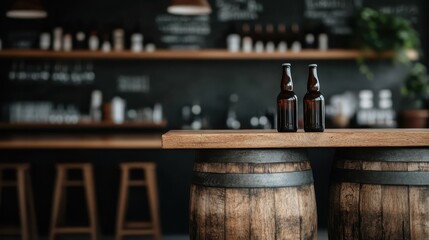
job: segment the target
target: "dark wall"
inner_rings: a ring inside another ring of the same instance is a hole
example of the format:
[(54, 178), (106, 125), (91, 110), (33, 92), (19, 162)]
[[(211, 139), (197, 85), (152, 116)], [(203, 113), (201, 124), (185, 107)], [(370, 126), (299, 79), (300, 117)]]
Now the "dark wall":
[[(204, 115), (209, 119), (212, 128), (224, 128), (229, 95), (236, 92), (240, 98), (238, 105), (238, 117), (244, 127), (249, 127), (250, 117), (259, 114), (264, 113), (266, 109), (275, 107), (275, 100), (278, 93), (281, 74), (281, 61), (232, 61), (228, 60), (214, 61), (159, 61), (99, 61), (95, 63), (96, 80), (94, 84), (79, 87), (50, 82), (24, 82), (2, 81), (1, 85), (3, 90), (0, 98), (4, 104), (15, 101), (50, 101), (65, 103), (77, 104), (84, 113), (88, 109), (91, 91), (98, 88), (103, 91), (105, 101), (109, 101), (115, 96), (119, 96), (125, 99), (129, 108), (151, 107), (156, 102), (162, 102), (166, 117), (169, 121), (169, 128), (180, 128), (180, 110), (183, 105), (197, 102), (201, 104)], [(394, 96), (394, 105), (399, 109), (401, 80), (407, 75), (405, 69), (400, 66), (395, 66), (388, 60), (376, 60), (369, 63), (376, 77), (372, 80), (368, 80), (360, 73), (354, 60), (338, 61), (317, 61), (291, 61), (295, 90), (300, 100), (305, 95), (308, 70), (306, 66), (310, 63), (319, 63), (319, 78), (321, 82), (321, 91), (327, 97), (347, 91), (352, 91), (356, 92), (362, 89), (392, 89)], [(121, 93), (116, 90), (118, 75), (149, 75), (151, 88), (150, 93)], [(7, 62), (2, 66), (8, 66)]]

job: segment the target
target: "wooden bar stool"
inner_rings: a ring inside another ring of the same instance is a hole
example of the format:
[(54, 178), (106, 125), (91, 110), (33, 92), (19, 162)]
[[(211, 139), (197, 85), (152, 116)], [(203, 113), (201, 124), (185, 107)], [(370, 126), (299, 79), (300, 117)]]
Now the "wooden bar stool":
[[(51, 222), (50, 240), (54, 240), (57, 235), (76, 234), (89, 234), (92, 240), (97, 240), (97, 210), (95, 194), (95, 190), (92, 166), (88, 163), (70, 163), (66, 164), (57, 164), (57, 175), (53, 199), (53, 206)], [(71, 226), (60, 226), (60, 222), (65, 220), (65, 211), (66, 193), (67, 187), (83, 187), (85, 191), (88, 212), (89, 222), (89, 226), (69, 227)], [(69, 180), (68, 175), (70, 170), (75, 170), (82, 171), (82, 180)]]
[[(158, 204), (157, 189), (155, 169), (155, 163), (123, 163), (120, 165), (121, 169), (121, 180), (119, 192), (119, 197), (117, 213), (116, 240), (122, 240), (123, 236), (138, 235), (152, 235), (154, 239), (161, 240), (161, 231)], [(151, 221), (147, 222), (126, 222), (126, 212), (128, 200), (128, 195), (129, 187), (146, 187), (148, 191), (148, 202), (149, 204)], [(130, 177), (130, 170), (142, 170), (145, 176), (143, 179), (133, 180)]]
[[(6, 187), (13, 187), (17, 189), (17, 193), (19, 210), (20, 226), (16, 227), (4, 226), (0, 227), (0, 235), (20, 235), (23, 240), (37, 240), (37, 230), (36, 217), (34, 205), (33, 194), (32, 190), (29, 169), (30, 165), (25, 163), (23, 164), (0, 164), (0, 202), (2, 195), (2, 189)], [(9, 170), (16, 172), (16, 180), (3, 180), (3, 173)]]

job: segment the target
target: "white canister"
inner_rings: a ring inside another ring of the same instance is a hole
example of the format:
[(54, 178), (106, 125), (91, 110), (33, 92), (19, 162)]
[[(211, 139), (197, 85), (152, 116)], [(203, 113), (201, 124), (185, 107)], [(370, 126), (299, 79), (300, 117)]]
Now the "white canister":
[(125, 114), (125, 100), (119, 97), (114, 97), (112, 100), (112, 119), (115, 124), (120, 124), (124, 122)]
[(240, 48), (240, 43), (241, 39), (239, 35), (237, 34), (229, 34), (227, 37), (227, 47), (229, 52), (239, 52)]
[(51, 35), (49, 33), (45, 32), (43, 33), (41, 33), (40, 36), (39, 42), (39, 46), (41, 50), (49, 50), (51, 46)]
[(143, 51), (143, 38), (144, 40), (143, 34), (139, 33), (133, 33), (131, 37), (131, 51), (135, 52), (139, 52)]
[(63, 29), (59, 27), (58, 27), (53, 30), (53, 50), (56, 51), (61, 51), (62, 47), (63, 35)]
[(63, 38), (63, 50), (66, 51), (71, 51), (73, 47), (73, 39), (71, 34), (65, 34)]
[(327, 34), (323, 33), (318, 36), (318, 44), (319, 50), (324, 51), (328, 50), (329, 46), (329, 39)]
[(88, 41), (88, 46), (90, 51), (95, 51), (99, 50), (99, 39), (96, 33), (92, 33), (89, 38)]

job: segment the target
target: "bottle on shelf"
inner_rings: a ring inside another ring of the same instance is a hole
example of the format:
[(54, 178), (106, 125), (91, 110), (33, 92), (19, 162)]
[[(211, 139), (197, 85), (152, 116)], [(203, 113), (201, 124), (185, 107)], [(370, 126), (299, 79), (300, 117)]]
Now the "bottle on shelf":
[(88, 48), (87, 44), (88, 40), (87, 38), (88, 38), (87, 34), (83, 25), (79, 23), (76, 28), (75, 30), (74, 37), (74, 49), (79, 50), (84, 50)]
[(324, 97), (320, 91), (320, 85), (319, 80), (317, 74), (317, 64), (309, 64), (309, 73), (307, 85), (307, 92), (304, 97), (304, 130), (307, 132), (323, 132), (325, 128), (325, 104)]
[(248, 24), (243, 24), (242, 27), (242, 34), (241, 32), (242, 38), (242, 51), (246, 53), (249, 53), (253, 51), (253, 40), (251, 36), (250, 35), (250, 25)]
[(60, 27), (55, 27), (53, 30), (53, 50), (56, 51), (60, 51), (62, 50), (63, 36), (63, 29)]
[(316, 37), (317, 36), (315, 24), (311, 22), (310, 22), (305, 25), (304, 41), (304, 48), (307, 49), (315, 49), (317, 48), (317, 44)]
[(230, 52), (239, 52), (240, 50), (241, 37), (240, 36), (238, 33), (235, 25), (231, 25), (228, 30), (226, 36), (226, 49)]
[(73, 49), (73, 37), (71, 33), (65, 33), (63, 37), (63, 41), (62, 45), (63, 51), (72, 51)]
[(136, 23), (133, 31), (130, 37), (131, 43), (131, 44), (130, 48), (132, 52), (140, 52), (144, 50), (144, 37), (141, 25), (140, 23)]
[(154, 52), (156, 51), (156, 47), (155, 43), (151, 42), (148, 42), (145, 47), (145, 51), (148, 52)]
[(101, 111), (102, 103), (102, 92), (99, 90), (94, 90), (91, 95), (90, 113), (90, 117), (93, 122), (100, 122), (102, 119), (102, 109)]
[(362, 127), (363, 126), (368, 127), (373, 124), (375, 124), (375, 118), (371, 117), (376, 115), (372, 113), (375, 112), (373, 99), (374, 95), (372, 90), (361, 90), (358, 95), (359, 97), (359, 108), (356, 115), (356, 121), (357, 125)]
[(299, 24), (295, 23), (291, 25), (291, 51), (294, 52), (299, 52), (302, 50), (302, 46), (301, 37), (300, 28)]
[(47, 32), (43, 32), (40, 34), (39, 41), (39, 48), (42, 50), (49, 50), (51, 46), (51, 37), (49, 33)]
[(136, 32), (131, 35), (131, 51), (135, 52), (139, 52), (143, 51), (143, 44), (144, 38), (143, 34)]
[(235, 33), (232, 33), (227, 36), (227, 48), (229, 52), (239, 52), (240, 48), (240, 43), (241, 39), (239, 35)]
[(101, 50), (104, 52), (111, 52), (112, 50), (112, 45), (110, 41), (109, 35), (108, 34), (104, 34), (103, 39), (102, 45), (101, 46)]
[(227, 114), (226, 125), (228, 129), (240, 129), (241, 125), (240, 121), (238, 121), (237, 114), (237, 103), (239, 99), (239, 97), (238, 95), (234, 93), (235, 94), (231, 94), (229, 98), (229, 105)]
[(92, 30), (88, 39), (88, 47), (90, 51), (98, 51), (100, 47), (100, 43), (99, 38), (96, 31), (94, 29), (93, 32)]
[(282, 75), (280, 88), (281, 90), (277, 97), (277, 128), (278, 132), (296, 132), (298, 128), (298, 112), (297, 114), (298, 106), (298, 100), (293, 90), (293, 83), (291, 73), (291, 63), (283, 63), (282, 66)]
[(274, 28), (273, 24), (268, 24), (266, 25), (265, 38), (265, 51), (269, 53), (273, 53), (275, 51), (276, 47), (274, 41)]
[(157, 103), (154, 105), (153, 112), (153, 117), (152, 121), (155, 123), (161, 123), (163, 118), (163, 110), (162, 105), (161, 103)]
[(282, 23), (281, 23), (277, 25), (277, 32), (276, 37), (277, 51), (280, 52), (285, 52), (288, 50), (287, 39), (286, 29), (286, 25)]
[(117, 96), (113, 98), (111, 102), (112, 119), (113, 123), (117, 124), (121, 124), (124, 122), (125, 118), (125, 113), (126, 101), (123, 99)]
[(254, 29), (254, 34), (253, 39), (255, 42), (254, 47), (254, 51), (258, 53), (260, 53), (264, 52), (264, 48), (263, 33), (263, 29), (261, 24), (255, 24)]
[(377, 121), (378, 125), (380, 125), (384, 127), (396, 127), (396, 114), (393, 108), (392, 94), (391, 90), (387, 89), (383, 89), (379, 91), (378, 98), (379, 111), (377, 115)]
[(40, 35), (39, 36), (39, 46), (40, 50), (49, 50), (51, 47), (51, 34), (50, 32), (51, 28), (49, 28), (46, 26), (45, 26), (42, 31)]
[(324, 26), (321, 26), (320, 29), (318, 37), (318, 47), (320, 51), (327, 51), (329, 48), (329, 37), (328, 32)]
[(114, 51), (123, 51), (125, 48), (125, 43), (124, 39), (125, 37), (125, 33), (124, 29), (120, 28), (115, 28), (117, 29), (114, 29), (112, 34), (113, 36), (113, 47)]
[(201, 105), (197, 102), (195, 102), (191, 107), (192, 121), (190, 126), (192, 130), (198, 130), (202, 129), (203, 126), (202, 111)]

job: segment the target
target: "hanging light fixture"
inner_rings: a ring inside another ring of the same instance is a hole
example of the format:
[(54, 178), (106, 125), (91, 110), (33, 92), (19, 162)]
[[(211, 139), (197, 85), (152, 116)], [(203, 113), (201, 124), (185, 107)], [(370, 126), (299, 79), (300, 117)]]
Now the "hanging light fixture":
[(45, 18), (47, 17), (47, 13), (43, 7), (39, 0), (15, 0), (10, 9), (6, 12), (6, 16), (10, 18), (32, 19), (41, 18)]
[(168, 13), (180, 15), (203, 15), (210, 14), (211, 12), (211, 8), (207, 0), (171, 0), (170, 5), (167, 9)]

